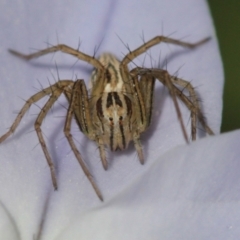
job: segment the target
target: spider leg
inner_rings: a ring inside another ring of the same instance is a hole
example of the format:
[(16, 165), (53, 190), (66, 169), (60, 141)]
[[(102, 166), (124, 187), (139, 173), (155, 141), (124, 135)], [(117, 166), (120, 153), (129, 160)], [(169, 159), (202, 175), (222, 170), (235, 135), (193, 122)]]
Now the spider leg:
[(63, 91), (63, 89), (56, 88), (52, 93), (52, 94), (49, 99), (41, 110), (38, 116), (34, 126), (37, 133), (37, 135), (39, 139), (39, 141), (45, 156), (50, 169), (52, 181), (53, 185), (55, 190), (57, 190), (57, 183), (56, 176), (53, 163), (52, 161), (45, 142), (42, 132), (41, 127), (43, 119), (45, 118), (47, 113), (59, 97)]
[(58, 44), (58, 45), (47, 48), (36, 52), (31, 54), (26, 55), (11, 49), (9, 49), (9, 52), (15, 56), (28, 61), (34, 58), (37, 58), (46, 54), (55, 52), (60, 51), (74, 56), (77, 57), (77, 58), (89, 63), (99, 70), (103, 70), (103, 67), (101, 63), (95, 58), (81, 52), (66, 45), (62, 44)]
[[(205, 43), (211, 39), (209, 37), (201, 40), (195, 43), (190, 43), (162, 36), (157, 36), (142, 45), (133, 51), (128, 53), (120, 63), (120, 72), (123, 79), (129, 79), (128, 73), (128, 69), (127, 65), (135, 58), (145, 52), (150, 48), (162, 42), (169, 43), (188, 48), (192, 49), (201, 45)], [(174, 85), (171, 80), (171, 76), (169, 75), (167, 71), (161, 70), (155, 71), (155, 74), (153, 74), (153, 70), (151, 70), (151, 73), (146, 75), (146, 71), (145, 74), (148, 80), (152, 77), (156, 78), (164, 84), (168, 88), (173, 100), (177, 114), (181, 127), (186, 142), (188, 142), (187, 132), (186, 131), (178, 104), (176, 97), (176, 94), (174, 90)], [(144, 94), (139, 94), (137, 90), (138, 84), (133, 83), (129, 85), (131, 93), (132, 91), (134, 99), (137, 104), (137, 109), (136, 113), (141, 116), (146, 116), (146, 111), (152, 113), (145, 109), (145, 105), (141, 102)], [(131, 79), (134, 80), (140, 75), (138, 72), (141, 68), (137, 67), (130, 72)], [(143, 121), (141, 122), (143, 123), (140, 129), (145, 129), (150, 122), (142, 117)], [(140, 84), (140, 89), (141, 87), (145, 84)], [(143, 73), (141, 75), (143, 78)]]
[(47, 95), (51, 94), (55, 89), (59, 88), (59, 84), (63, 85), (61, 86), (66, 86), (73, 81), (63, 80), (59, 82), (47, 88), (46, 88), (39, 92), (34, 95), (28, 99), (18, 114), (16, 118), (13, 123), (9, 129), (5, 134), (0, 137), (0, 143), (1, 143), (7, 139), (10, 135), (14, 133), (14, 132), (18, 126), (22, 118), (31, 106), (31, 105)]
[(141, 146), (140, 137), (138, 133), (136, 136), (133, 136), (133, 140), (134, 146), (137, 152), (139, 160), (142, 165), (144, 164), (144, 157), (142, 149), (142, 144)]
[(67, 89), (64, 93), (69, 103), (70, 105), (71, 103), (73, 98), (72, 97), (73, 92), (74, 94), (73, 111), (78, 125), (81, 131), (86, 135), (92, 140), (94, 140), (95, 136), (94, 132), (90, 115), (88, 94), (85, 83), (83, 80), (78, 80), (74, 83), (73, 87), (70, 93)]
[(41, 129), (40, 127), (42, 122), (48, 111), (59, 96), (62, 92), (64, 87), (68, 86), (68, 85), (72, 84), (72, 81), (66, 80), (62, 80), (51, 86), (42, 90), (31, 97), (27, 100), (23, 107), (20, 111), (8, 132), (7, 132), (1, 137), (0, 138), (0, 143), (2, 142), (14, 132), (18, 126), (22, 118), (27, 111), (31, 106), (34, 103), (38, 101), (42, 98), (47, 95), (52, 94), (50, 98), (40, 112), (35, 123), (35, 129), (37, 133), (41, 146), (43, 150), (49, 166), (50, 168), (52, 180), (55, 189), (57, 189), (57, 183), (53, 164), (50, 156), (47, 150), (47, 148), (44, 140), (42, 134)]
[[(83, 171), (93, 187), (97, 195), (102, 202), (104, 200), (100, 191), (95, 183), (93, 178), (86, 166), (73, 140), (73, 138), (71, 132), (71, 120), (76, 109), (77, 103), (79, 99), (79, 89), (84, 89), (85, 85), (83, 80), (77, 80), (74, 85), (73, 87), (71, 101), (70, 99), (70, 104), (68, 109), (67, 116), (65, 124), (64, 131), (66, 137), (79, 163), (82, 168)], [(85, 126), (86, 127), (84, 118), (80, 121), (81, 126)], [(85, 111), (80, 111), (81, 113), (79, 114), (84, 114)]]
[[(170, 78), (170, 80), (172, 87), (172, 92), (173, 90), (175, 96), (179, 97), (179, 98), (186, 106), (190, 111), (191, 113), (191, 126), (192, 140), (196, 140), (196, 136), (197, 118), (204, 128), (206, 132), (210, 135), (214, 135), (213, 131), (211, 129), (207, 124), (204, 118), (204, 116), (200, 107), (198, 103), (197, 96), (192, 86), (189, 82), (184, 80), (168, 74)], [(132, 72), (138, 72), (140, 75), (145, 74), (156, 77), (158, 79), (165, 85), (169, 88), (165, 82), (163, 77), (162, 74), (166, 74), (166, 70), (156, 69), (149, 69), (137, 68), (132, 70)], [(191, 97), (187, 97), (181, 90), (177, 88), (174, 84), (175, 84), (187, 89)]]
[[(138, 124), (138, 128), (135, 132), (133, 136), (133, 140), (134, 146), (137, 152), (139, 160), (141, 164), (144, 164), (144, 157), (140, 140), (140, 133), (144, 132), (149, 125), (150, 125), (152, 113), (153, 93), (155, 83), (155, 79), (154, 77), (150, 77), (145, 75), (141, 76), (140, 80), (138, 83), (138, 78), (136, 74), (135, 77), (132, 77), (133, 81), (132, 86), (135, 93), (133, 96), (137, 100), (134, 102), (138, 103), (133, 106), (137, 109), (136, 113), (136, 117), (143, 120), (141, 120), (142, 124)], [(131, 71), (130, 75), (133, 72)]]
[(129, 79), (130, 83), (126, 86), (128, 94), (131, 93), (130, 96), (134, 101), (134, 119), (139, 122), (136, 124), (134, 124), (133, 137), (132, 137), (135, 149), (136, 149), (140, 163), (144, 165), (144, 157), (140, 140), (140, 135), (146, 128), (147, 120), (146, 120), (148, 116), (146, 115), (145, 102), (144, 96), (142, 93), (143, 89), (140, 89), (144, 86), (139, 85), (138, 76), (138, 75), (131, 72), (130, 73), (128, 77), (128, 71), (123, 71), (122, 74), (123, 79)]
[[(190, 95), (189, 98), (190, 99), (191, 99), (192, 106), (190, 110), (191, 114), (191, 122), (192, 122), (191, 126), (191, 130), (192, 140), (196, 140), (197, 119), (197, 112), (201, 112), (199, 106), (197, 99), (197, 96), (190, 82), (188, 82), (182, 79), (175, 77), (171, 77), (172, 82), (188, 90)], [(175, 86), (175, 91), (179, 98), (182, 99), (182, 95), (184, 95), (186, 97), (183, 93), (183, 91), (181, 95), (176, 92), (178, 92), (176, 89), (180, 90), (176, 87)], [(189, 104), (185, 103), (185, 105), (189, 108), (190, 106)], [(183, 102), (185, 101), (183, 100), (182, 100)]]
[[(190, 99), (187, 96), (185, 96), (181, 90), (179, 90), (175, 85), (174, 88), (177, 95), (184, 103), (191, 112), (192, 126), (192, 140), (196, 140), (196, 126), (195, 119), (197, 115), (199, 121), (205, 130), (209, 135), (214, 135), (214, 133), (210, 127), (208, 126), (206, 122), (203, 114), (197, 100), (195, 91), (194, 90), (190, 83), (184, 80), (180, 79), (177, 79), (187, 83), (185, 85), (185, 87), (189, 90), (190, 96)], [(193, 92), (192, 94), (190, 91), (190, 87)], [(189, 100), (192, 99), (194, 99), (193, 101)]]
[(150, 48), (162, 42), (169, 43), (180, 46), (192, 49), (197, 47), (205, 43), (210, 40), (210, 37), (205, 38), (195, 43), (190, 43), (178, 40), (163, 36), (157, 36), (152, 39), (148, 41), (133, 51), (128, 53), (124, 58), (121, 63), (121, 67), (125, 68), (127, 65), (129, 63), (135, 58), (145, 52)]
[(103, 166), (104, 170), (107, 170), (108, 168), (108, 164), (106, 156), (106, 152), (103, 141), (100, 137), (99, 139), (98, 137), (97, 142), (100, 154), (101, 161)]
[(15, 56), (28, 61), (29, 60), (45, 55), (49, 53), (53, 53), (58, 51), (75, 56), (75, 57), (88, 63), (95, 67), (95, 76), (98, 80), (95, 84), (94, 90), (92, 92), (92, 96), (98, 96), (99, 92), (99, 89), (103, 89), (105, 83), (104, 79), (105, 75), (105, 69), (101, 62), (94, 57), (83, 53), (66, 45), (62, 44), (58, 44), (58, 45), (47, 48), (36, 52), (31, 54), (24, 54), (11, 49), (9, 49), (9, 52)]
[(144, 131), (146, 127), (146, 121), (147, 115), (146, 117), (145, 101), (143, 97), (141, 87), (143, 87), (139, 85), (138, 76), (133, 74), (134, 75), (129, 74), (131, 75), (130, 80), (131, 80), (129, 85), (130, 89), (130, 91), (128, 91), (132, 93), (132, 98), (133, 98), (135, 103), (137, 103), (134, 105), (135, 111), (135, 118), (138, 119), (138, 127), (137, 131), (140, 133)]
[[(97, 142), (100, 153), (100, 157), (104, 168), (106, 171), (108, 167), (108, 165), (106, 157), (104, 145), (102, 139), (96, 137), (94, 133), (94, 129), (93, 128), (89, 110), (89, 101), (86, 86), (83, 80), (77, 80), (74, 86), (75, 95), (74, 112), (75, 118), (79, 127), (81, 131), (91, 139)], [(65, 95), (70, 103), (72, 98), (72, 92), (65, 91)]]
[(139, 82), (139, 87), (143, 98), (144, 100), (145, 107), (146, 123), (143, 130), (141, 131), (145, 131), (146, 129), (150, 125), (152, 116), (153, 100), (154, 94), (155, 78), (153, 77), (149, 77), (142, 75)]
[(157, 79), (163, 84), (167, 87), (173, 100), (174, 105), (176, 110), (177, 116), (180, 123), (181, 128), (183, 133), (183, 135), (187, 143), (189, 142), (186, 129), (184, 125), (182, 115), (177, 101), (176, 94), (174, 89), (174, 85), (171, 80), (171, 76), (169, 74), (166, 70), (158, 69), (146, 69), (137, 67), (131, 71), (132, 73), (136, 72), (140, 75), (146, 75), (148, 79), (153, 77)]

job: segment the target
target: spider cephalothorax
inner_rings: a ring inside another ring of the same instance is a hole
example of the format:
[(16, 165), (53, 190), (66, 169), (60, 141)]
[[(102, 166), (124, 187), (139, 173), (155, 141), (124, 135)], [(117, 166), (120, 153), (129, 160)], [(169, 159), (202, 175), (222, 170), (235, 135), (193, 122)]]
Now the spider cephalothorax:
[[(13, 50), (9, 51), (14, 55), (23, 59), (28, 60), (53, 52), (60, 51), (74, 56), (90, 64), (95, 68), (91, 76), (92, 86), (92, 90), (89, 97), (84, 80), (61, 80), (47, 88), (44, 89), (28, 99), (7, 133), (0, 137), (0, 143), (2, 142), (15, 131), (23, 116), (32, 104), (36, 102), (45, 96), (50, 95), (49, 99), (40, 112), (35, 123), (35, 128), (42, 148), (50, 168), (52, 180), (55, 190), (57, 186), (56, 176), (53, 164), (45, 143), (41, 129), (42, 122), (49, 110), (62, 93), (68, 98), (69, 105), (64, 130), (65, 135), (78, 161), (97, 194), (100, 199), (103, 200), (101, 193), (82, 159), (70, 133), (72, 116), (74, 115), (80, 129), (89, 139), (94, 140), (97, 144), (100, 152), (100, 156), (104, 169), (107, 169), (107, 163), (105, 151), (105, 146), (109, 147), (112, 151), (125, 149), (132, 140), (141, 163), (144, 164), (144, 158), (140, 141), (140, 136), (150, 124), (152, 113), (152, 106), (155, 80), (158, 80), (167, 87), (173, 100), (184, 137), (188, 143), (187, 134), (178, 105), (177, 98), (181, 100), (191, 112), (191, 130), (192, 140), (196, 139), (197, 118), (207, 133), (211, 135), (213, 134), (212, 130), (206, 124), (193, 87), (189, 82), (171, 75), (165, 70), (154, 68), (143, 68), (137, 67), (129, 71), (128, 64), (135, 58), (146, 51), (153, 46), (163, 42), (169, 43), (189, 48), (194, 48), (208, 41), (209, 37), (193, 44), (162, 36), (157, 36), (125, 56), (122, 61), (118, 61), (114, 55), (107, 53), (103, 54), (97, 59), (65, 45), (61, 44), (27, 55), (22, 54)], [(177, 87), (181, 87), (189, 92), (189, 96), (187, 96)]]

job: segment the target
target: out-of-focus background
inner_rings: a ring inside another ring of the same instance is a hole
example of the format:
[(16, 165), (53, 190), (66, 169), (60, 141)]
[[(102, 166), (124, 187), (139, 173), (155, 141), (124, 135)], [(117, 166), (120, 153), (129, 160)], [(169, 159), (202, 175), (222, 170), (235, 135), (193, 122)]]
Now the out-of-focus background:
[(230, 0), (226, 1), (222, 0), (208, 0), (214, 21), (219, 41), (220, 49), (224, 66), (225, 76), (224, 100), (223, 111), (223, 119), (221, 131), (224, 132), (240, 128), (240, 0)]

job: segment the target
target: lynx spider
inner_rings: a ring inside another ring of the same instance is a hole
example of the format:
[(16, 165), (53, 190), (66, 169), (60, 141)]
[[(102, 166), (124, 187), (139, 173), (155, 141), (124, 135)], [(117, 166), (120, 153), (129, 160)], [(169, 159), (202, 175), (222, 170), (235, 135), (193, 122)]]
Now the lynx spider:
[[(165, 70), (160, 69), (136, 67), (130, 71), (128, 69), (128, 64), (138, 56), (145, 52), (150, 48), (162, 42), (173, 44), (192, 49), (197, 47), (207, 42), (211, 38), (207, 38), (195, 43), (189, 43), (163, 36), (156, 36), (125, 56), (120, 63), (115, 56), (107, 53), (102, 54), (99, 59), (85, 54), (66, 45), (61, 44), (27, 55), (9, 49), (10, 53), (25, 60), (29, 60), (51, 53), (59, 51), (72, 55), (92, 65), (95, 69), (92, 74), (91, 80), (93, 85), (91, 93), (91, 97), (89, 97), (84, 80), (80, 79), (75, 81), (69, 80), (61, 80), (30, 97), (26, 102), (10, 128), (0, 139), (0, 144), (15, 131), (22, 118), (32, 104), (38, 101), (46, 95), (50, 95), (49, 99), (41, 110), (37, 118), (34, 126), (40, 143), (50, 169), (53, 186), (57, 190), (57, 181), (53, 163), (45, 143), (41, 129), (42, 122), (49, 110), (62, 93), (65, 95), (69, 103), (64, 129), (65, 135), (83, 171), (92, 185), (99, 199), (103, 200), (102, 194), (95, 183), (81, 156), (75, 144), (71, 132), (71, 120), (74, 116), (81, 131), (90, 139), (95, 141), (98, 146), (103, 167), (106, 171), (108, 166), (105, 151), (105, 146), (107, 146), (113, 151), (118, 149), (122, 150), (126, 148), (131, 140), (133, 142), (141, 164), (145, 163), (140, 140), (140, 136), (150, 124), (151, 118), (155, 79), (157, 79), (168, 88), (174, 104), (185, 140), (188, 142), (187, 132), (184, 126), (177, 100), (177, 96), (184, 103), (191, 113), (191, 130), (192, 140), (196, 140), (196, 136), (197, 118), (209, 136), (213, 135), (213, 131), (206, 124), (193, 87), (189, 82), (171, 75)], [(187, 90), (190, 96), (186, 96), (177, 86), (179, 86)]]

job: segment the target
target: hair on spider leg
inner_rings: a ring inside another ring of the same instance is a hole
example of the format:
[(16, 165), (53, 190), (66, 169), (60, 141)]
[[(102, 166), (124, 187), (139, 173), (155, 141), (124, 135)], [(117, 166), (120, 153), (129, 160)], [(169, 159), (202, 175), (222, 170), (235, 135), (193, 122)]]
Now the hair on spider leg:
[[(46, 79), (48, 79), (49, 87), (51, 88), (52, 92), (51, 94), (48, 95), (54, 94), (54, 91), (57, 91), (53, 89), (51, 84), (49, 78)], [(51, 106), (50, 110), (53, 115), (54, 104), (60, 100), (58, 98), (57, 101)], [(43, 91), (44, 91), (44, 90), (43, 89)]]
[[(58, 82), (60, 81), (60, 77), (57, 63), (55, 60), (55, 65), (57, 76), (57, 80), (59, 80), (55, 82)], [(54, 75), (52, 75), (54, 79), (55, 79)]]
[(35, 150), (39, 145), (40, 147), (40, 142), (39, 141), (32, 147), (31, 151)]
[[(78, 144), (78, 146), (81, 150), (82, 159), (86, 158), (82, 156), (87, 155), (90, 155), (88, 150), (86, 149), (88, 148), (84, 145), (91, 143), (92, 142), (86, 141), (82, 142), (82, 140), (80, 143), (79, 139), (76, 138), (76, 134), (79, 134), (79, 129), (77, 126), (76, 129), (72, 129), (71, 131), (72, 133), (72, 137), (74, 140), (74, 142)], [(69, 148), (68, 154), (70, 153), (74, 153), (70, 145), (69, 144), (70, 150)], [(100, 149), (100, 146), (95, 146), (95, 151)], [(91, 163), (89, 160), (87, 165), (90, 166), (91, 164)], [(101, 159), (99, 155), (100, 161), (99, 161), (101, 164)], [(108, 153), (108, 149), (106, 149), (107, 154)], [(101, 146), (105, 147), (102, 143)], [(108, 160), (107, 157), (106, 155), (106, 160)], [(91, 154), (92, 156), (92, 152), (91, 150)], [(87, 154), (86, 153), (87, 151)], [(94, 155), (95, 157), (95, 154)], [(109, 161), (108, 162), (109, 164)]]
[[(190, 95), (190, 92), (189, 95), (184, 94), (184, 91), (187, 91), (189, 86), (191, 86), (191, 83), (189, 82), (184, 86), (176, 86), (180, 91), (182, 96), (183, 94), (191, 100), (193, 100), (190, 98), (194, 97)], [(176, 76), (175, 80), (177, 78)]]
[[(176, 30), (172, 32), (167, 35), (166, 36), (164, 34), (160, 35), (163, 36), (164, 36), (167, 38), (169, 38), (175, 34), (176, 32), (177, 34), (177, 30)], [(180, 40), (178, 37), (176, 40), (180, 41)], [(169, 43), (165, 43), (168, 45), (169, 45)]]
[(201, 97), (197, 95), (197, 99), (196, 99), (198, 103), (203, 104), (204, 102), (204, 101)]
[[(55, 83), (56, 83), (60, 80), (56, 79), (56, 78), (51, 69), (49, 71)], [(50, 81), (48, 77), (47, 77), (49, 84), (50, 82)], [(57, 70), (58, 72), (58, 69)]]
[(56, 29), (56, 34), (57, 44), (59, 44), (59, 38), (58, 31)]
[[(128, 64), (132, 64), (136, 67), (138, 67), (138, 66), (135, 62), (134, 60), (130, 60), (130, 63)], [(123, 54), (123, 53), (122, 52), (122, 54)], [(135, 58), (135, 60), (136, 60), (136, 59)]]
[[(56, 62), (55, 61), (55, 66), (57, 74), (58, 79), (56, 79), (54, 74), (53, 74), (51, 70), (50, 72), (54, 80), (55, 84), (61, 81), (59, 72), (58, 67)], [(60, 105), (62, 107), (67, 110), (68, 108), (62, 104), (59, 100), (59, 97), (55, 102), (50, 109), (51, 109), (52, 114), (53, 114), (53, 110), (54, 106), (56, 103)], [(50, 89), (51, 87), (52, 93), (50, 93), (47, 95), (53, 94), (55, 90), (56, 92), (57, 90), (58, 89), (53, 89), (53, 84), (51, 84), (50, 80), (47, 76), (47, 78), (49, 85)], [(69, 92), (66, 90), (65, 88), (65, 92)], [(76, 77), (75, 81), (77, 79), (77, 75)], [(72, 75), (71, 80), (73, 77)], [(44, 89), (41, 90), (44, 91)], [(70, 95), (70, 92), (69, 93)]]
[[(78, 45), (76, 49), (76, 51), (79, 51), (80, 49), (80, 45), (81, 47), (82, 42), (79, 36)], [(71, 69), (73, 69), (75, 66), (79, 61), (79, 59), (77, 59), (72, 65), (70, 68)]]
[[(142, 68), (146, 68), (145, 65), (146, 58), (149, 57), (150, 61), (150, 68), (153, 68), (154, 66), (153, 61), (155, 61), (152, 56), (151, 51), (151, 49), (148, 49), (144, 54), (143, 59), (141, 64), (142, 66)], [(137, 64), (136, 67), (138, 67)], [(131, 61), (132, 63), (132, 60)]]
[(141, 67), (144, 68), (147, 55), (146, 53), (143, 57), (143, 59)]
[(148, 52), (149, 54), (150, 60), (150, 64), (151, 68), (155, 68), (154, 67), (156, 64), (156, 59), (155, 61), (152, 55), (151, 49), (150, 48)]
[[(107, 148), (106, 147), (104, 144), (100, 143), (99, 142), (99, 146), (98, 144), (95, 149), (95, 154), (97, 149), (98, 151), (102, 148), (100, 147), (103, 147), (105, 152), (106, 152), (106, 156), (105, 161), (106, 161), (108, 166), (110, 165), (108, 164), (112, 161), (110, 161), (110, 157), (109, 156), (112, 152)], [(99, 155), (97, 159), (99, 160), (98, 163), (101, 164), (102, 164), (102, 161), (100, 155)], [(104, 168), (105, 172), (108, 168)], [(96, 154), (93, 155), (95, 156), (98, 154), (94, 155)]]
[[(154, 65), (156, 65), (156, 63), (153, 64), (153, 61), (156, 62), (152, 56), (151, 52), (151, 48), (149, 49), (145, 52), (144, 53), (143, 59), (141, 63), (142, 68), (145, 68), (145, 62), (147, 57), (149, 57), (150, 61), (151, 68), (154, 68)], [(127, 58), (130, 60), (130, 63), (134, 64), (135, 68), (136, 67), (140, 66), (138, 65), (134, 62), (139, 59), (137, 58), (131, 59)], [(123, 52), (122, 54), (124, 55)], [(145, 42), (144, 43), (145, 45)]]
[[(162, 21), (161, 28), (161, 36), (165, 36), (164, 32), (164, 26)], [(167, 35), (166, 36), (168, 38), (169, 38), (174, 35), (174, 34), (178, 32), (177, 30), (176, 30), (172, 32)], [(177, 39), (175, 40), (179, 40), (181, 39)]]
[(98, 45), (95, 45), (94, 48), (93, 58), (96, 58), (96, 55), (100, 48), (103, 42), (104, 38), (105, 37), (103, 37)]
[(143, 44), (146, 44), (144, 33), (143, 28), (140, 36), (139, 34), (140, 39), (142, 40)]
[[(69, 150), (66, 152), (66, 155), (70, 155), (68, 154), (73, 153), (74, 154), (72, 149), (70, 145), (68, 145)], [(72, 135), (73, 138), (75, 142), (77, 142), (81, 147), (82, 143), (81, 143)], [(66, 140), (66, 137), (64, 136), (60, 138), (59, 137), (59, 142), (63, 140), (67, 141)]]
[(79, 61), (79, 59), (78, 59), (71, 65), (70, 69), (74, 69), (74, 68)]
[[(38, 83), (40, 86), (40, 91), (43, 91), (44, 89), (42, 84), (39, 80), (38, 78), (36, 79)], [(34, 89), (38, 92), (39, 92), (39, 88), (38, 88), (34, 86), (33, 85), (33, 89)]]
[(204, 112), (204, 109), (202, 105), (203, 105), (204, 101), (197, 93), (197, 99), (196, 99), (198, 103), (202, 104), (201, 105), (202, 113), (202, 119), (203, 117), (205, 121), (206, 119)]
[[(77, 124), (76, 122), (76, 125), (75, 124), (71, 126), (71, 131), (74, 135), (75, 133), (78, 134), (79, 132), (79, 126), (76, 126)], [(80, 145), (83, 144), (73, 135), (72, 134), (73, 139)], [(57, 118), (60, 118), (66, 120), (66, 115), (62, 116), (58, 116)], [(64, 136), (62, 137), (58, 140), (62, 140), (67, 138)], [(73, 118), (72, 120), (74, 124), (75, 120), (74, 122), (75, 119)], [(69, 109), (64, 106), (63, 107), (67, 110)], [(64, 122), (65, 124), (65, 121)], [(62, 132), (63, 134), (63, 131)]]
[[(33, 147), (31, 150), (33, 151), (37, 146), (40, 146), (40, 142), (38, 141)], [(28, 134), (35, 132), (36, 134), (36, 130), (34, 129), (30, 130), (25, 133)], [(44, 132), (43, 130), (42, 133), (47, 140), (49, 141), (49, 138)]]
[[(68, 110), (68, 107), (67, 107), (60, 102), (59, 99), (58, 99), (55, 104), (57, 103), (60, 107), (66, 109), (64, 110)], [(65, 117), (66, 119), (66, 116), (54, 116), (54, 118), (61, 118)], [(53, 114), (53, 110), (51, 113)], [(52, 108), (54, 106), (53, 104)]]
[(168, 70), (168, 57), (166, 55), (164, 62), (164, 68), (167, 72)]
[(178, 78), (179, 74), (179, 72), (185, 64), (184, 62), (182, 65), (178, 67), (178, 68), (172, 75), (173, 79), (176, 80), (174, 79)]
[[(125, 46), (129, 53), (131, 53), (131, 52), (130, 48), (128, 44), (123, 42), (123, 41), (117, 33), (115, 33), (124, 46)], [(127, 54), (121, 53), (125, 56)]]
[[(142, 65), (143, 68), (144, 66), (144, 64), (147, 54), (150, 58), (151, 64), (151, 68), (152, 66), (153, 68), (152, 59), (153, 61), (151, 53), (151, 49), (148, 49), (145, 53)], [(142, 29), (142, 34), (140, 36), (141, 41), (142, 40), (144, 46), (146, 43), (143, 30)]]
[[(47, 44), (47, 48), (52, 47), (56, 46), (55, 45), (50, 43), (51, 42), (46, 41), (48, 42), (44, 42)], [(54, 57), (55, 57), (57, 52), (53, 52), (52, 56), (50, 60), (51, 61), (53, 61)], [(57, 32), (57, 45), (59, 45), (59, 41), (58, 34)], [(40, 51), (39, 49), (38, 51)]]
[(76, 50), (79, 51), (80, 49), (80, 47), (82, 43), (80, 36), (78, 40), (78, 45)]
[[(34, 86), (33, 85), (33, 89), (37, 90), (36, 91), (36, 93), (41, 92), (46, 93), (46, 96), (51, 95), (55, 90), (51, 90), (53, 91), (51, 93), (47, 93), (45, 90), (45, 89), (42, 84), (40, 80), (38, 79), (36, 79), (38, 83), (40, 86), (40, 88), (38, 88)], [(52, 89), (52, 84), (51, 84), (49, 79), (47, 76), (47, 80), (49, 84), (49, 88), (50, 86), (51, 88)], [(51, 74), (51, 71), (50, 72)], [(56, 84), (56, 81), (55, 82)]]
[(164, 36), (165, 35), (164, 32), (164, 23), (162, 19), (161, 24), (161, 35)]
[[(32, 104), (41, 110), (42, 110), (42, 106), (41, 108), (36, 102), (34, 103), (32, 103)], [(28, 100), (21, 98), (23, 97), (17, 96), (26, 103), (28, 102)], [(33, 115), (38, 115), (36, 114), (31, 113), (30, 115), (35, 116)], [(29, 114), (29, 108), (28, 111), (27, 110), (26, 114)], [(21, 110), (17, 113), (19, 114), (21, 111)], [(24, 115), (25, 115), (25, 114), (24, 113)]]

